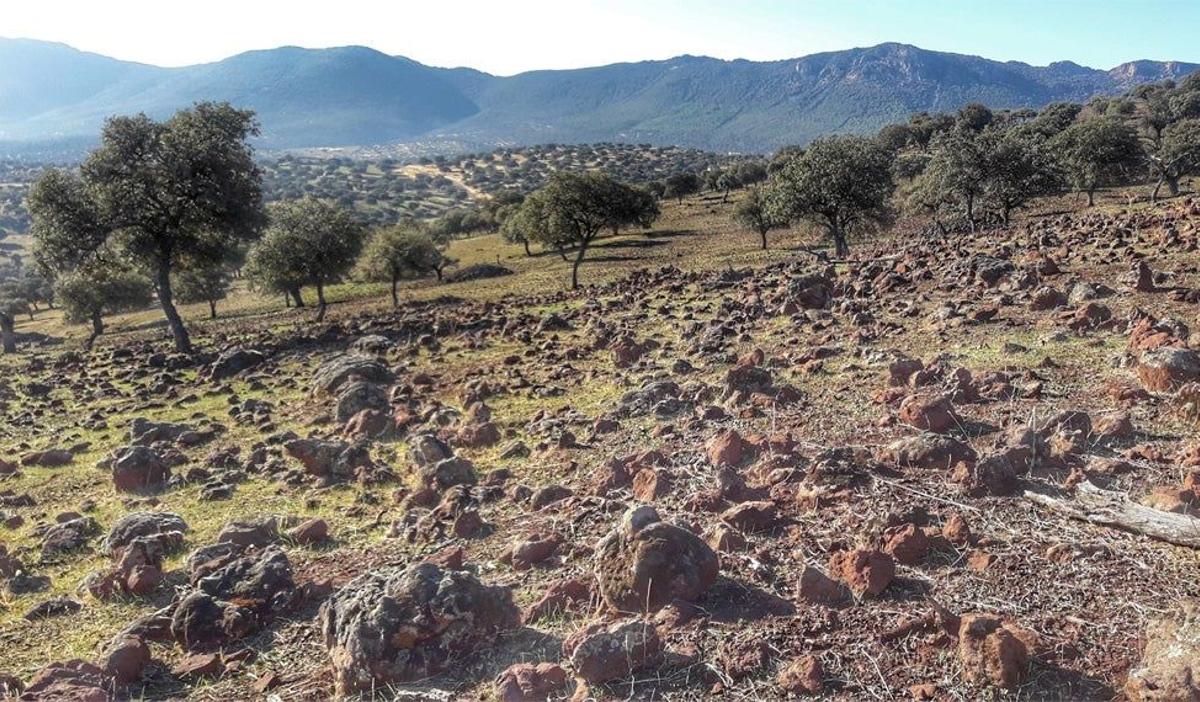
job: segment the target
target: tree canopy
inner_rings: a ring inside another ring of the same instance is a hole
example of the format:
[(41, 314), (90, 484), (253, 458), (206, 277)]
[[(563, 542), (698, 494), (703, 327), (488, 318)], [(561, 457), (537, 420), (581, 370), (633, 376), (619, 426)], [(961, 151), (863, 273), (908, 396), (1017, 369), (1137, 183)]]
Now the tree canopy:
[(238, 110), (225, 103), (199, 103), (160, 123), (144, 115), (110, 118), (102, 130), (100, 147), (87, 156), (78, 175), (51, 169), (32, 187), (28, 200), (39, 257), (52, 271), (69, 271), (84, 263), (97, 249), (107, 246), (119, 257), (152, 272), (157, 296), (180, 352), (192, 351), (189, 334), (174, 304), (170, 273), (188, 259), (194, 262), (219, 259), (229, 247), (256, 238), (263, 224), (261, 176), (247, 139), (258, 134), (258, 125), (251, 111)]
[(891, 171), (891, 153), (874, 139), (858, 136), (833, 136), (819, 139), (811, 143), (800, 156), (794, 157), (780, 168), (772, 178), (768, 198), (768, 209), (772, 218), (780, 222), (806, 218), (825, 228), (834, 243), (837, 255), (844, 258), (849, 252), (847, 237), (850, 232), (868, 228), (887, 221), (890, 215), (888, 201), (894, 187)]
[(251, 249), (246, 266), (248, 276), (264, 289), (291, 294), (299, 301), (299, 288), (310, 285), (316, 289), (318, 301), (317, 321), (323, 320), (327, 307), (324, 287), (340, 280), (350, 271), (362, 249), (365, 231), (362, 225), (344, 208), (312, 198), (276, 203), (270, 207), (270, 225), (259, 242)]
[(438, 271), (443, 258), (443, 254), (425, 229), (414, 223), (405, 223), (377, 231), (367, 243), (358, 265), (362, 275), (370, 280), (390, 282), (393, 307), (399, 305), (398, 284), (405, 276), (425, 274)]

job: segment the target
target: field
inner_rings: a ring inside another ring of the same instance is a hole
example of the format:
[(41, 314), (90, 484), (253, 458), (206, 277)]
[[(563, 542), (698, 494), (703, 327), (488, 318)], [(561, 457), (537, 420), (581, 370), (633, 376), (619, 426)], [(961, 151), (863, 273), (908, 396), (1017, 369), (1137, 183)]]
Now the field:
[[(0, 672), (27, 681), (45, 664), (76, 658), (104, 663), (134, 622), (152, 658), (122, 690), (132, 698), (325, 700), (340, 690), (378, 699), (509, 699), (497, 674), (521, 662), (562, 665), (570, 680), (546, 688), (549, 699), (778, 699), (806, 693), (836, 699), (1117, 699), (1133, 689), (1151, 624), (1200, 594), (1198, 549), (1073, 518), (1052, 505), (1075, 504), (1081, 483), (1120, 493), (1194, 527), (1200, 504), (1194, 419), (1181, 386), (1145, 371), (1157, 349), (1187, 349), (1200, 287), (1200, 206), (1184, 196), (1152, 206), (1109, 192), (1089, 211), (1073, 197), (1045, 201), (1007, 227), (933, 238), (922, 221), (905, 221), (878, 239), (854, 241), (850, 260), (833, 260), (814, 230), (773, 232), (769, 250), (728, 221), (732, 205), (711, 194), (668, 203), (653, 229), (600, 240), (582, 267), (583, 291), (568, 292), (569, 268), (553, 251), (530, 256), (493, 235), (455, 241), (448, 252), (460, 265), (501, 264), (512, 275), (457, 283), (406, 282), (396, 310), (381, 286), (351, 282), (333, 288), (327, 321), (239, 288), (211, 321), (202, 305), (183, 310), (201, 349), (194, 360), (171, 354), (157, 311), (115, 317), (94, 352), (79, 351), (83, 331), (46, 309), (19, 323), (23, 353), (0, 358), (0, 581)], [(339, 598), (367, 591), (357, 575), (394, 571), (426, 559), (509, 591), (523, 621), (488, 632), (480, 593), (466, 590), (438, 628), (392, 631), (384, 649), (410, 636), (429, 642), (420, 674), (357, 686), (351, 645), (322, 628)], [(198, 644), (168, 625), (210, 571), (188, 554), (227, 538), (234, 521), (260, 525), (237, 563), (249, 567), (281, 548), (289, 565), (286, 582), (253, 581), (272, 597), (222, 596), (254, 623)], [(90, 575), (122, 567), (100, 542), (121, 517), (134, 512), (178, 514), (188, 529), (156, 562), (163, 581), (139, 595), (84, 587)], [(666, 557), (647, 566), (671, 578), (629, 612), (615, 592), (634, 555), (605, 545), (629, 508), (653, 504)], [(172, 477), (135, 490), (118, 490), (109, 458), (132, 443), (156, 451)], [(575, 646), (587, 624), (639, 621), (642, 646), (625, 639), (615, 661)], [(364, 337), (375, 364), (326, 393), (317, 370)], [(424, 464), (431, 434), (470, 466), (470, 480), (449, 480)], [(351, 471), (311, 457), (297, 440), (362, 448)], [(220, 353), (236, 347), (262, 353), (246, 370), (213, 379)], [(696, 542), (712, 546), (720, 572), (697, 566)], [(55, 597), (78, 604), (29, 619), (30, 610)], [(135, 417), (163, 424), (158, 438), (139, 439)], [(1151, 288), (1132, 285), (1139, 261), (1153, 272)], [(484, 184), (461, 173), (448, 179), (463, 192)], [(452, 636), (472, 650), (451, 655), (440, 643)], [(328, 538), (313, 539), (309, 530), (316, 519), (328, 526)]]

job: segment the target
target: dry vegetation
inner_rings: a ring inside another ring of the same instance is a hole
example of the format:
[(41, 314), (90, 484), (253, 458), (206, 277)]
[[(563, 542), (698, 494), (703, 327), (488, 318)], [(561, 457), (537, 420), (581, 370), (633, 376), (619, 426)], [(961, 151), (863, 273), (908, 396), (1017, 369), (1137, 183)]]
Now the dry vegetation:
[[(1022, 498), (1022, 488), (1066, 491), (1083, 479), (1140, 499), (1182, 484), (1196, 467), (1195, 425), (1173, 405), (1174, 387), (1139, 394), (1137, 321), (1179, 319), (1192, 326), (1200, 280), (1200, 206), (1187, 199), (1129, 206), (1123, 193), (1110, 193), (1093, 210), (1079, 211), (1074, 198), (1046, 201), (1008, 228), (928, 239), (920, 222), (904, 222), (878, 242), (853, 242), (853, 259), (825, 266), (803, 247), (814, 243), (806, 230), (774, 233), (770, 250), (758, 251), (755, 235), (734, 228), (719, 194), (667, 204), (653, 231), (601, 240), (583, 267), (584, 291), (567, 293), (568, 267), (553, 252), (530, 256), (494, 235), (455, 241), (448, 252), (462, 265), (500, 262), (513, 276), (440, 285), (422, 279), (405, 285), (401, 309), (391, 310), (383, 286), (348, 284), (334, 288), (327, 322), (241, 290), (222, 305), (222, 318), (210, 323), (203, 305), (184, 310), (204, 351), (195, 361), (172, 356), (157, 311), (123, 315), (89, 355), (76, 350), (80, 333), (46, 310), (17, 326), (28, 337), (21, 356), (0, 358), (0, 463), (50, 448), (69, 449), (72, 462), (60, 467), (25, 466), (0, 479), (0, 542), (34, 574), (49, 578), (48, 590), (0, 594), (0, 671), (26, 680), (47, 662), (101, 656), (113, 635), (188, 587), (186, 553), (212, 543), (226, 523), (275, 517), (286, 526), (321, 517), (332, 539), (316, 546), (282, 538), (297, 584), (313, 594), (241, 640), (225, 642), (226, 669), (217, 677), (185, 677), (170, 670), (186, 655), (178, 644), (154, 643), (153, 662), (128, 692), (135, 698), (261, 699), (267, 686), (282, 699), (327, 699), (335, 690), (327, 652), (314, 622), (322, 599), (361, 573), (459, 550), (483, 582), (508, 586), (526, 612), (551, 586), (577, 577), (591, 589), (582, 602), (503, 634), (441, 675), (377, 691), (380, 699), (491, 699), (495, 675), (513, 663), (564, 662), (563, 641), (594, 619), (614, 616), (593, 583), (596, 543), (639, 501), (693, 530), (720, 552), (720, 577), (691, 603), (673, 603), (653, 618), (667, 655), (589, 690), (605, 699), (782, 699), (789, 665), (817, 666), (815, 694), (838, 699), (1114, 699), (1140, 660), (1147, 624), (1199, 592), (1200, 551), (1101, 526), (1084, 524)], [(396, 373), (393, 406), (412, 414), (411, 425), (367, 441), (376, 474), (318, 486), (278, 450), (285, 435), (341, 437), (332, 399), (312, 396), (309, 381), (319, 366), (367, 334), (386, 337), (383, 362)], [(99, 599), (79, 589), (87, 575), (110, 565), (97, 543), (118, 518), (131, 511), (173, 512), (187, 521), (186, 547), (166, 558), (165, 581), (148, 596)], [(150, 494), (119, 493), (97, 462), (127, 442), (133, 417), (222, 428), (200, 446), (177, 446), (176, 480)], [(916, 558), (904, 558), (881, 592), (819, 602), (799, 590), (808, 567), (836, 577), (839, 555), (861, 548), (897, 556), (896, 537), (907, 530), (927, 543)], [(409, 449), (419, 430), (435, 430), (472, 464), (483, 485), (449, 515), (428, 511), (441, 497), (424, 494)], [(978, 612), (1002, 616), (1028, 650), (1012, 690), (1000, 693), (973, 666), (958, 619)], [(936, 429), (979, 456), (959, 466), (900, 466), (887, 446), (922, 433), (911, 424), (930, 419), (901, 406), (906, 396), (950, 396), (952, 423)], [(1046, 446), (1006, 490), (976, 468), (1005, 448), (1019, 426), (1042, 432)], [(46, 528), (79, 515), (98, 522), (80, 549), (43, 553)], [(236, 346), (263, 350), (267, 360), (227, 381), (206, 379), (217, 353)], [(663, 379), (678, 384), (675, 411), (631, 412), (629, 394)], [(1065, 297), (1079, 281), (1114, 289), (1101, 300), (1113, 320), (1075, 324), (1084, 301)], [(504, 561), (511, 546), (536, 535), (560, 541), (553, 554), (526, 570)], [(24, 614), (53, 595), (76, 599), (82, 610), (29, 622)], [(475, 400), (488, 407), (500, 441), (475, 443), (462, 437), (479, 415)], [(273, 458), (264, 466), (217, 468), (213, 455), (236, 447), (241, 462), (259, 445)], [(253, 400), (271, 403), (265, 421), (237, 423), (229, 408)], [(734, 431), (746, 455), (723, 466), (711, 442)], [(1158, 274), (1157, 291), (1134, 291), (1128, 272), (1140, 260)], [(1046, 423), (1068, 409), (1088, 413), (1087, 431)], [(762, 371), (770, 387), (741, 388), (738, 368)], [(1187, 347), (1187, 333), (1163, 321), (1163, 345)], [(1002, 278), (988, 283), (978, 271), (985, 259), (1010, 266)], [(638, 479), (598, 489), (615, 462)], [(901, 359), (919, 359), (927, 372), (915, 378), (893, 371)], [(231, 499), (205, 499), (215, 481), (231, 486)], [(478, 514), (483, 526), (458, 529), (463, 511)], [(1036, 301), (1046, 286), (1063, 297), (1050, 307)], [(1189, 515), (1196, 503), (1156, 504)], [(549, 500), (547, 486), (565, 486), (563, 499)]]

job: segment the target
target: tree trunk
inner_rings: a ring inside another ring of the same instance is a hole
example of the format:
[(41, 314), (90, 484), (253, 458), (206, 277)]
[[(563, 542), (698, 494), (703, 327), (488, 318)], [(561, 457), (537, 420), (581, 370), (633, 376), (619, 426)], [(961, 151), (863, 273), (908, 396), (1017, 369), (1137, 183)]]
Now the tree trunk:
[(557, 245), (557, 251), (563, 261), (566, 262), (568, 261), (565, 251), (564, 247)]
[(86, 351), (91, 351), (97, 338), (104, 333), (104, 325), (102, 317), (99, 312), (93, 312), (91, 318), (92, 332), (85, 342), (84, 347)]
[(976, 224), (974, 216), (974, 195), (969, 195), (966, 199), (966, 214), (971, 232), (975, 234), (976, 228)]
[(1158, 198), (1159, 193), (1165, 181), (1165, 177), (1160, 177), (1156, 182), (1155, 186), (1151, 194), (1151, 204), (1156, 203)]
[(1086, 193), (1087, 195), (1087, 206), (1091, 208), (1094, 204), (1094, 189), (1088, 189)]
[(845, 233), (841, 225), (835, 220), (831, 225), (830, 229), (835, 246), (835, 252), (838, 258), (843, 259), (849, 257), (849, 248), (846, 240)]
[(522, 241), (526, 257), (531, 257), (532, 255), (530, 250), (530, 246), (528, 239), (522, 240)]
[(1008, 207), (1004, 207), (1002, 210), (1002, 221), (1005, 226), (1008, 226), (1010, 223), (1010, 219), (1011, 209)]
[(441, 283), (443, 280), (443, 276), (444, 266), (438, 266), (434, 268), (438, 283)]
[(767, 235), (768, 231), (764, 229), (760, 230), (761, 244), (761, 249), (765, 251), (768, 247)]
[(289, 291), (296, 308), (304, 308), (305, 304), (302, 297), (301, 291), (299, 287), (294, 287)]
[(0, 313), (0, 343), (5, 354), (14, 354), (17, 352), (14, 332), (14, 322), (11, 316), (4, 313)]
[(948, 236), (948, 232), (946, 226), (936, 214), (933, 216), (933, 220), (939, 231), (942, 237), (945, 238)]
[(398, 308), (398, 289), (399, 275), (393, 274), (391, 278), (391, 296), (393, 308)]
[(327, 305), (324, 294), (324, 288), (323, 283), (317, 283), (316, 287), (318, 300), (318, 312), (316, 318), (316, 322), (322, 322), (325, 316)]
[(1158, 510), (1132, 501), (1127, 494), (1102, 489), (1085, 480), (1075, 487), (1073, 498), (1059, 492), (1042, 489), (1029, 489), (1024, 492), (1025, 498), (1070, 518), (1140, 534), (1156, 540), (1200, 549), (1200, 519), (1188, 515)]
[(209, 300), (208, 302), (210, 310), (210, 319), (214, 320), (217, 319), (216, 300)]
[(173, 294), (170, 279), (170, 266), (165, 262), (160, 262), (158, 267), (156, 287), (159, 300), (170, 329), (173, 336), (176, 350), (181, 353), (191, 354), (193, 349), (188, 332), (173, 302)]
[(290, 295), (288, 292), (284, 292), (285, 308), (290, 309), (292, 306), (292, 300)]
[(1168, 176), (1166, 179), (1166, 183), (1168, 187), (1168, 190), (1172, 196), (1177, 196), (1180, 192), (1179, 178), (1175, 176)]
[(572, 266), (572, 290), (576, 290), (579, 286), (578, 281), (578, 270), (585, 256), (589, 241), (585, 241), (580, 244), (579, 249)]

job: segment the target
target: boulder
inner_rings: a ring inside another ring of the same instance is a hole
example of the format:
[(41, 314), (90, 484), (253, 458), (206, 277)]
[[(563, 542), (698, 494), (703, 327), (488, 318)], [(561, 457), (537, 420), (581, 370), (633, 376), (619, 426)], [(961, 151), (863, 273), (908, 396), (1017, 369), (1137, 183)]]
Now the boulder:
[(1136, 368), (1137, 374), (1144, 388), (1153, 392), (1171, 392), (1190, 382), (1200, 380), (1200, 356), (1193, 350), (1165, 346), (1145, 351), (1140, 354)]
[(266, 359), (266, 355), (261, 351), (254, 349), (247, 349), (239, 346), (227, 350), (221, 353), (209, 369), (209, 378), (213, 381), (219, 381), (226, 380), (244, 371), (262, 364)]
[(975, 451), (964, 443), (953, 438), (931, 433), (924, 433), (900, 439), (890, 444), (879, 452), (878, 459), (883, 462), (893, 463), (902, 467), (948, 470), (960, 462), (973, 463), (977, 457)]
[(1146, 643), (1140, 662), (1129, 674), (1124, 689), (1131, 702), (1156, 702), (1172, 700), (1189, 701), (1200, 700), (1200, 599), (1182, 601), (1173, 613), (1149, 623), (1146, 632)]
[(664, 660), (664, 648), (653, 623), (642, 619), (634, 619), (608, 625), (594, 624), (568, 637), (563, 645), (563, 651), (570, 661), (575, 673), (589, 683), (599, 683), (626, 678), (634, 671), (658, 665)]
[(957, 422), (952, 405), (948, 397), (937, 395), (921, 393), (911, 395), (903, 400), (899, 409), (899, 417), (901, 421), (923, 431), (928, 431), (940, 434), (946, 432), (955, 426)]
[(346, 382), (355, 377), (364, 381), (386, 385), (396, 380), (394, 374), (373, 355), (361, 354), (343, 354), (332, 358), (321, 365), (314, 375), (311, 387), (312, 396), (333, 396)]
[(336, 694), (343, 695), (384, 688), (391, 684), (421, 679), (444, 671), (463, 657), (493, 645), (500, 633), (519, 626), (520, 618), (508, 587), (483, 585), (474, 575), (462, 570), (445, 570), (431, 563), (422, 563), (406, 568), (393, 567), (373, 570), (350, 581), (323, 604), (318, 615), (319, 628), (332, 662)]
[(987, 614), (965, 614), (961, 616), (958, 634), (958, 656), (966, 679), (976, 685), (1015, 689), (1027, 677), (1031, 654), (1031, 633), (998, 616)]
[(641, 506), (627, 511), (614, 531), (600, 540), (596, 548), (596, 574), (602, 599), (611, 608), (625, 612), (656, 611), (676, 600), (691, 602), (698, 600), (715, 580), (719, 570), (718, 556), (700, 537), (685, 529), (662, 521), (653, 507)]
[(118, 450), (111, 458), (111, 470), (114, 487), (121, 492), (142, 492), (155, 490), (164, 486), (171, 477), (171, 468), (158, 452), (146, 446), (131, 446)]
[(566, 671), (559, 665), (552, 663), (519, 663), (509, 667), (500, 673), (493, 684), (494, 693), (499, 702), (543, 702), (562, 690), (567, 686), (568, 678)]

